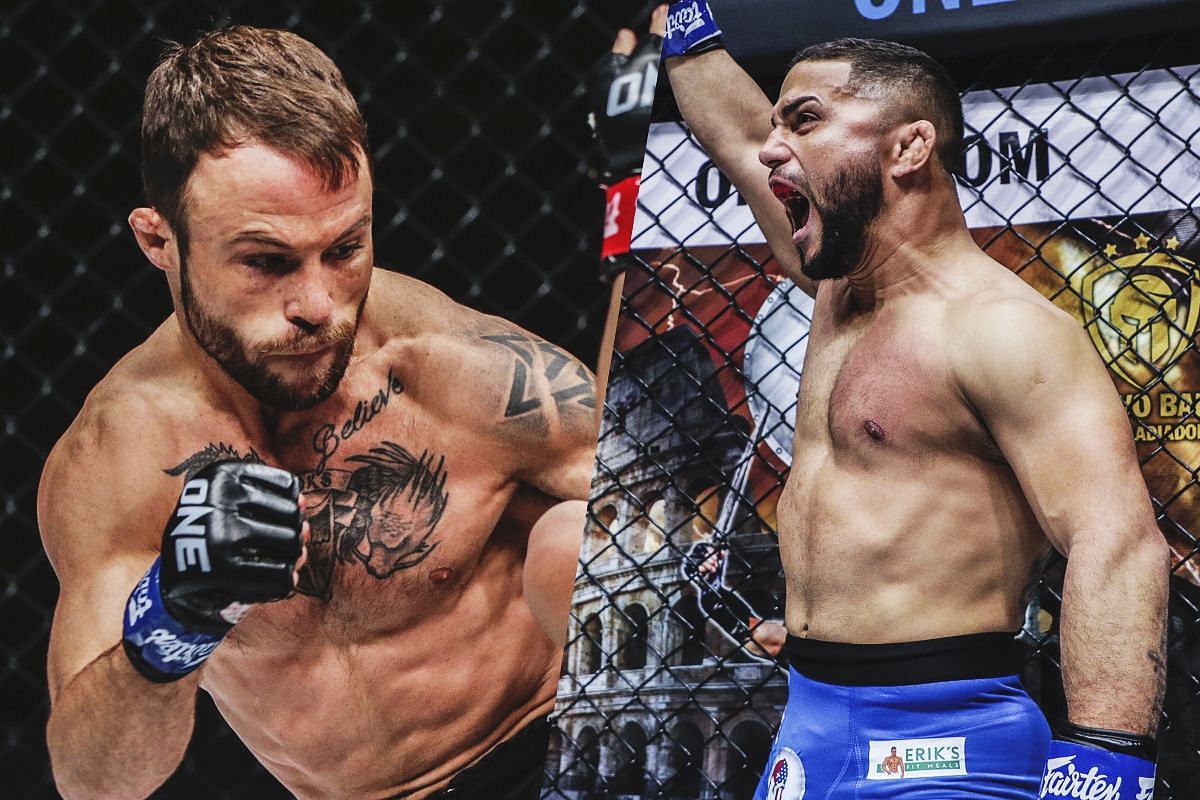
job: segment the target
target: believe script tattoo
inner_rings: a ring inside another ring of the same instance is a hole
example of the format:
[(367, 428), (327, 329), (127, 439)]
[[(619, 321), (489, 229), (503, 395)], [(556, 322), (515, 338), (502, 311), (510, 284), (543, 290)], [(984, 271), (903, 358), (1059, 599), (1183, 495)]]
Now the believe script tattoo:
[[(382, 579), (423, 562), (439, 544), (433, 536), (449, 501), (445, 457), (426, 450), (416, 454), (396, 442), (384, 440), (365, 453), (348, 457), (343, 468), (330, 468), (328, 463), (341, 444), (359, 432), (387, 406), (390, 398), (403, 392), (403, 384), (389, 372), (384, 385), (372, 398), (358, 402), (351, 416), (339, 425), (328, 423), (317, 428), (312, 445), (319, 458), (316, 468), (300, 475), (307, 502), (306, 514), (310, 527), (307, 562), (301, 573), (298, 592), (323, 599), (330, 598), (336, 563), (361, 564), (372, 577)], [(238, 460), (263, 463), (261, 456), (252, 448), (243, 454), (229, 444), (211, 443), (165, 472), (190, 478), (202, 468), (217, 461)]]

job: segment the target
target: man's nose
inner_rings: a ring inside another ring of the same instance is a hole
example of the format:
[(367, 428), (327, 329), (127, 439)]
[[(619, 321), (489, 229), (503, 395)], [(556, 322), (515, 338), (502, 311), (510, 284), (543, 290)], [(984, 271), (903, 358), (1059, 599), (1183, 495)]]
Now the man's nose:
[(782, 140), (776, 129), (771, 132), (760, 148), (758, 156), (760, 163), (769, 168), (773, 169), (787, 162), (791, 157), (791, 153)]
[(307, 331), (312, 331), (325, 326), (332, 320), (334, 303), (320, 265), (306, 264), (294, 273), (295, 280), (291, 287), (291, 292), (285, 310), (286, 315), (290, 322)]

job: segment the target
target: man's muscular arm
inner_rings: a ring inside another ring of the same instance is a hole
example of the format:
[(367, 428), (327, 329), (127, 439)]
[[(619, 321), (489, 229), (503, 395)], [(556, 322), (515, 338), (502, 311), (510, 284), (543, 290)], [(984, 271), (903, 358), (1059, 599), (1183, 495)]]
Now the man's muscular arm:
[(479, 334), (479, 341), (487, 347), (488, 365), (485, 374), (478, 376), (479, 397), (491, 399), (484, 404), (491, 417), (488, 422), (511, 455), (515, 478), (554, 498), (586, 500), (593, 467), (596, 442), (596, 387), (594, 375), (567, 351), (513, 325), (495, 319), (494, 325)]
[(960, 340), (955, 366), (967, 398), (976, 407), (1014, 472), (1039, 523), (1055, 547), (1068, 557), (1060, 628), (1064, 681), (1071, 723), (1153, 737), (1159, 721), (1165, 678), (1165, 629), (1169, 553), (1154, 516), (1131, 437), (1128, 419), (1105, 367), (1077, 322), (1038, 298), (1004, 298), (991, 301), (985, 297), (958, 312), (957, 330), (970, 332)]
[(587, 503), (581, 500), (569, 500), (557, 504), (542, 514), (530, 531), (523, 574), (523, 587), (526, 599), (531, 611), (557, 649), (561, 649), (566, 646), (569, 613), (586, 519)]
[(791, 240), (792, 229), (783, 206), (768, 187), (769, 169), (759, 162), (758, 153), (771, 130), (770, 117), (773, 104), (750, 76), (738, 65), (722, 46), (698, 54), (663, 58), (673, 93), (683, 117), (693, 135), (746, 201), (780, 265), (789, 276), (799, 277), (798, 285), (811, 296), (815, 296), (816, 285), (801, 275), (799, 257)]
[(46, 464), (39, 490), (39, 523), (43, 541), (61, 585), (50, 638), (48, 668), (51, 708), (47, 737), (55, 781), (64, 798), (146, 797), (169, 776), (180, 763), (192, 732), (197, 675), (167, 684), (151, 684), (135, 670), (122, 648), (122, 618), (127, 597), (156, 555), (164, 514), (179, 486), (134, 449), (142, 437), (121, 437), (122, 420), (146, 419), (134, 409), (111, 409), (78, 420), (55, 449)]
[[(159, 445), (170, 438), (164, 430), (147, 437), (150, 415), (126, 413), (119, 420), (112, 406), (86, 412), (49, 461), (38, 498), (44, 542), (62, 583), (48, 662), (53, 703), (48, 738), (56, 779), (67, 796), (145, 796), (177, 767), (191, 733), (196, 681), (188, 676), (198, 669), (252, 604), (284, 598), (294, 589), (304, 530), (298, 480), (288, 472), (264, 464), (230, 460), (214, 462), (189, 474), (182, 488), (160, 465)], [(155, 537), (152, 526), (163, 526), (163, 535)], [(151, 564), (140, 577), (135, 570)]]

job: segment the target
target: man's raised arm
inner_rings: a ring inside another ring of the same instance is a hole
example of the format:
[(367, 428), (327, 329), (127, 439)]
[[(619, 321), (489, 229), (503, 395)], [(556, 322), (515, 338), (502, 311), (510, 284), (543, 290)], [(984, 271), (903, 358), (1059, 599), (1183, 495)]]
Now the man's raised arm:
[[(769, 169), (758, 160), (759, 150), (771, 130), (770, 118), (772, 103), (751, 77), (738, 65), (723, 47), (720, 33), (705, 0), (676, 0), (669, 9), (663, 59), (679, 109), (693, 135), (746, 201), (785, 273), (795, 278), (800, 276), (799, 258), (792, 242), (792, 228), (782, 204), (775, 198), (768, 185)], [(801, 277), (801, 288), (811, 295), (815, 294), (815, 286)]]

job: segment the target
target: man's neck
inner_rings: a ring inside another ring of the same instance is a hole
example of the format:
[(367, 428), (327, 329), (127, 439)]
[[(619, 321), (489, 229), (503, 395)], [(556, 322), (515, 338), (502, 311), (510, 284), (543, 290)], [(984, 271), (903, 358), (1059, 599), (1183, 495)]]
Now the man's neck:
[(941, 282), (945, 275), (945, 262), (976, 248), (955, 197), (952, 202), (940, 197), (941, 202), (926, 202), (914, 208), (912, 204), (884, 211), (870, 226), (862, 263), (847, 278), (851, 300), (856, 308), (870, 309), (893, 298), (922, 291)]
[(186, 362), (191, 365), (208, 406), (216, 411), (228, 414), (236, 418), (248, 436), (260, 444), (269, 441), (276, 426), (280, 412), (261, 403), (227, 373), (199, 344), (188, 328), (181, 312), (177, 310), (174, 318), (182, 351)]

